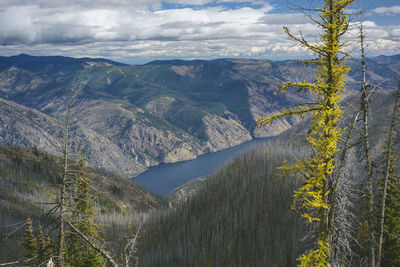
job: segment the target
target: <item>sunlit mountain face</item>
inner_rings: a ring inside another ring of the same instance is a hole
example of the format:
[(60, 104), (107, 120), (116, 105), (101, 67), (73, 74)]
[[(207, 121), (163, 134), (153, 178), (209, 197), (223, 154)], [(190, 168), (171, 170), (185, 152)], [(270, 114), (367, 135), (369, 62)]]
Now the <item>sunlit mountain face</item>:
[[(217, 151), (240, 144), (254, 138), (276, 136), (296, 124), (300, 118), (281, 118), (270, 127), (255, 128), (255, 120), (301, 101), (307, 101), (307, 96), (293, 93), (274, 95), (284, 81), (293, 80), (301, 81), (314, 79), (314, 68), (294, 60), (282, 61), (239, 59), (226, 59), (186, 61), (182, 60), (154, 61), (144, 65), (128, 65), (105, 59), (54, 57), (37, 57), (24, 55), (9, 57), (0, 57), (0, 80), (1, 116), (0, 143), (39, 148), (53, 154), (60, 154), (59, 145), (62, 141), (62, 127), (65, 117), (66, 104), (70, 95), (73, 80), (79, 77), (81, 85), (72, 114), (74, 122), (73, 135), (77, 137), (75, 148), (81, 146), (90, 166), (132, 177), (155, 165), (193, 159), (205, 153)], [(367, 59), (368, 68), (367, 77), (369, 81), (389, 91), (396, 89), (400, 66), (399, 56), (381, 56)], [(347, 96), (358, 93), (361, 74), (358, 59), (348, 59), (348, 65), (351, 69), (347, 77)]]

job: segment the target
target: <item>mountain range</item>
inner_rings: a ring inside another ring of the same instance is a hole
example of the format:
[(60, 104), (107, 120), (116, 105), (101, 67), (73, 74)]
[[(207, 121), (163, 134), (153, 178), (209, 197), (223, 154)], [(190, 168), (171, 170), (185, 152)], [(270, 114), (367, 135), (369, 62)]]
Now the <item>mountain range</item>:
[[(126, 176), (134, 176), (157, 164), (193, 159), (202, 154), (237, 145), (252, 138), (278, 135), (296, 124), (298, 120), (284, 119), (277, 121), (270, 127), (254, 128), (255, 119), (307, 99), (307, 95), (288, 94), (275, 96), (275, 93), (283, 81), (313, 81), (314, 68), (295, 61), (278, 61), (239, 59), (227, 59), (183, 61), (179, 60), (155, 61), (142, 65), (128, 65), (104, 59), (53, 57), (35, 57), (27, 55), (0, 57), (0, 144), (8, 144), (26, 147), (32, 147), (56, 155), (60, 155), (65, 115), (72, 88), (78, 89), (73, 102), (71, 132), (74, 151), (82, 150), (90, 166)], [(367, 60), (367, 80), (386, 90), (394, 90), (397, 86), (397, 78), (400, 72), (400, 55), (372, 57)], [(361, 74), (358, 59), (350, 59), (347, 64), (351, 69), (347, 77), (348, 95), (358, 91)]]

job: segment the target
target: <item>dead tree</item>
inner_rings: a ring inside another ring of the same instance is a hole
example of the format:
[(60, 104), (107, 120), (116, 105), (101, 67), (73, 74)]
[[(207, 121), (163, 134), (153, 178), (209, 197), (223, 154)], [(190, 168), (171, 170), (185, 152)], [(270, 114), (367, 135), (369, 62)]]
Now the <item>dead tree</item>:
[(366, 82), (366, 64), (365, 57), (366, 53), (365, 36), (365, 32), (363, 26), (364, 16), (364, 12), (361, 8), (360, 15), (360, 23), (359, 32), (361, 55), (361, 68), (362, 74), (361, 89), (360, 110), (362, 118), (361, 140), (363, 144), (363, 152), (365, 159), (365, 170), (367, 175), (366, 180), (367, 190), (366, 194), (367, 198), (367, 203), (366, 218), (368, 222), (369, 230), (369, 267), (375, 267), (375, 247), (374, 226), (373, 209), (374, 205), (373, 182), (373, 175), (372, 160), (370, 148), (369, 135), (369, 111), (370, 93), (369, 89), (372, 85)]
[(69, 162), (71, 154), (70, 147), (70, 136), (71, 116), (72, 106), (80, 87), (79, 81), (74, 80), (72, 87), (72, 91), (68, 101), (65, 120), (64, 123), (64, 140), (62, 145), (63, 161), (63, 165), (61, 179), (59, 186), (59, 195), (57, 203), (55, 208), (59, 210), (57, 218), (59, 219), (58, 226), (58, 233), (57, 262), (58, 267), (64, 267), (64, 260), (63, 255), (65, 244), (65, 218), (67, 213), (68, 207), (67, 198), (67, 194), (70, 175), (70, 164)]
[[(71, 151), (70, 147), (71, 143), (70, 137), (71, 117), (73, 103), (82, 85), (79, 81), (73, 81), (72, 93), (69, 99), (66, 112), (66, 116), (64, 126), (64, 140), (62, 145), (63, 159), (62, 179), (59, 185), (60, 188), (59, 193), (59, 198), (56, 205), (55, 210), (58, 210), (57, 219), (58, 217), (58, 227), (59, 235), (57, 253), (57, 267), (64, 267), (64, 259), (63, 255), (65, 247), (65, 230), (68, 225), (68, 230), (75, 233), (85, 242), (101, 255), (114, 267), (118, 267), (120, 266), (105, 248), (106, 244), (102, 241), (95, 238), (86, 236), (73, 222), (69, 217), (70, 213), (70, 204), (68, 200), (68, 192), (70, 189), (70, 185), (73, 179), (71, 178), (74, 172), (71, 161)], [(143, 220), (139, 225), (137, 232), (127, 243), (124, 250), (124, 266), (127, 267), (132, 259), (133, 257), (137, 263), (137, 248), (138, 238), (144, 222)]]
[[(80, 238), (93, 248), (95, 250), (107, 259), (108, 262), (114, 267), (120, 267), (116, 260), (104, 249), (105, 244), (100, 244), (96, 239), (88, 237), (77, 228), (68, 218), (64, 218), (64, 220), (71, 230), (80, 236)], [(145, 220), (143, 220), (139, 225), (135, 235), (133, 238), (129, 239), (124, 249), (124, 267), (129, 267), (129, 264), (132, 258), (134, 258), (136, 264), (138, 263), (137, 254), (137, 248), (138, 238), (142, 228), (142, 226)]]
[(24, 265), (29, 263), (34, 260), (35, 260), (35, 258), (31, 258), (29, 259), (23, 260), (19, 260), (11, 262), (4, 263), (0, 263), (0, 266), (24, 266)]
[(336, 176), (336, 182), (334, 187), (337, 192), (332, 218), (333, 238), (332, 242), (335, 249), (332, 262), (333, 266), (345, 266), (349, 265), (348, 259), (352, 259), (352, 252), (351, 244), (353, 240), (354, 225), (356, 220), (356, 216), (352, 211), (354, 208), (354, 200), (356, 196), (354, 189), (354, 183), (348, 176), (348, 172), (352, 163), (349, 162), (348, 152), (350, 151), (351, 146), (350, 141), (359, 115), (358, 111), (353, 117), (351, 125), (347, 133), (340, 156), (337, 170), (335, 174)]
[(377, 266), (381, 267), (382, 257), (383, 235), (384, 231), (385, 207), (386, 198), (388, 183), (391, 174), (390, 172), (392, 160), (394, 140), (394, 129), (396, 125), (399, 121), (400, 111), (400, 78), (398, 88), (395, 96), (395, 100), (391, 119), (386, 143), (386, 154), (384, 174), (383, 189), (381, 202), (380, 213), (379, 231), (378, 252), (377, 258), (378, 262)]
[(111, 256), (103, 247), (105, 246), (101, 244), (99, 244), (94, 240), (91, 239), (85, 235), (66, 218), (64, 218), (65, 223), (76, 233), (79, 235), (81, 239), (87, 243), (94, 249), (107, 259), (108, 262), (114, 267), (119, 267), (119, 265), (117, 263)]
[(129, 263), (132, 258), (134, 258), (135, 262), (135, 264), (138, 264), (137, 251), (138, 241), (138, 237), (145, 219), (139, 224), (139, 226), (134, 237), (129, 240), (126, 245), (124, 249), (124, 267), (129, 267)]

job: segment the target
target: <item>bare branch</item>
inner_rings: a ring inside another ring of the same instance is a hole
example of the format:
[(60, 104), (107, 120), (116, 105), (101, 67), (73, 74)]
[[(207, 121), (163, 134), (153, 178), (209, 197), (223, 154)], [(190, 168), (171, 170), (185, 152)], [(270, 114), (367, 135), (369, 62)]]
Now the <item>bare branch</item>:
[(99, 245), (94, 242), (96, 241), (91, 240), (85, 235), (76, 227), (67, 219), (65, 217), (65, 223), (69, 225), (75, 233), (76, 233), (86, 242), (95, 250), (105, 257), (110, 264), (115, 267), (119, 267), (119, 266), (115, 260), (110, 256), (108, 252), (103, 249), (102, 246)]
[[(145, 221), (145, 217), (144, 219), (140, 224), (136, 233), (133, 239), (130, 239), (130, 240), (127, 244), (124, 249), (124, 266), (127, 267), (129, 266), (129, 262), (132, 256), (133, 255), (131, 254), (136, 255), (137, 251), (137, 239), (141, 230), (142, 226)], [(135, 261), (136, 261), (137, 264), (137, 258)]]
[(24, 264), (28, 263), (34, 260), (35, 259), (37, 258), (35, 257), (33, 258), (31, 258), (26, 260), (22, 260), (16, 261), (5, 263), (0, 263), (0, 266), (9, 266), (16, 265), (20, 266)]

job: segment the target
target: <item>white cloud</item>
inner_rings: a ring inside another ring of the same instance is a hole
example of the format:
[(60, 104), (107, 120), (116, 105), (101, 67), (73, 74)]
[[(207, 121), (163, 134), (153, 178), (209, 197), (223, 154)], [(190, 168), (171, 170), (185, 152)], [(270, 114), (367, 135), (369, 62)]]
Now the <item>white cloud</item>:
[(379, 7), (373, 10), (372, 11), (372, 12), (383, 15), (395, 15), (400, 14), (400, 6), (393, 6), (391, 7)]
[(214, 2), (214, 0), (166, 0), (166, 2), (170, 3), (186, 5), (203, 5)]
[(377, 39), (371, 39), (366, 42), (367, 46), (368, 55), (370, 56), (387, 55), (393, 55), (400, 54), (400, 50), (399, 41), (392, 40), (388, 39), (379, 38)]
[(62, 43), (75, 43), (105, 41), (158, 40), (178, 40), (238, 37), (245, 36), (254, 36), (258, 19), (273, 8), (267, 4), (261, 8), (253, 8), (245, 7), (233, 10), (228, 10), (222, 7), (214, 7), (199, 9), (184, 8), (154, 11), (146, 9), (131, 8), (123, 5), (106, 8), (89, 8), (84, 5), (77, 5), (68, 7), (45, 7), (38, 5), (16, 5), (7, 7), (0, 11), (0, 23), (8, 26), (0, 28), (0, 45), (23, 44)]
[[(1, 55), (24, 53), (40, 55), (55, 54), (70, 56), (109, 57), (118, 60), (125, 58), (209, 58), (238, 56), (279, 58), (291, 56), (300, 57), (306, 53), (305, 49), (295, 45), (283, 31), (282, 26), (286, 24), (295, 35), (301, 32), (311, 42), (318, 40), (318, 28), (306, 17), (300, 13), (290, 13), (272, 14), (273, 6), (264, 0), (165, 0), (175, 5), (181, 3), (199, 5), (194, 8), (179, 6), (173, 9), (162, 9), (162, 0), (38, 0), (34, 1), (12, 0), (0, 0), (0, 24), (8, 26), (0, 28)], [(400, 26), (379, 26), (373, 21), (364, 22), (368, 38), (381, 39), (379, 47), (386, 47), (392, 51), (399, 51), (400, 44), (391, 41), (400, 40)], [(249, 3), (259, 6), (246, 5), (231, 9), (226, 3)], [(203, 5), (211, 2), (211, 6)]]
[(291, 24), (302, 24), (310, 21), (310, 19), (303, 14), (301, 13), (283, 13), (279, 14), (267, 14), (258, 20), (262, 23), (269, 24), (277, 24), (282, 25), (283, 21), (286, 25)]
[(220, 3), (250, 3), (256, 5), (262, 5), (266, 3), (267, 2), (269, 1), (261, 0), (218, 0), (215, 2)]

